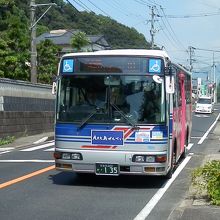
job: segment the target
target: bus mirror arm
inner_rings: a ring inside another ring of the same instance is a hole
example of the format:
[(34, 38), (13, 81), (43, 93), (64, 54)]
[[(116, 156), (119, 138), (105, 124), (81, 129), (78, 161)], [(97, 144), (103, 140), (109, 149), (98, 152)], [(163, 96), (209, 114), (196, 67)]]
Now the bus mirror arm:
[(52, 94), (55, 95), (56, 94), (57, 86), (57, 81), (61, 78), (58, 76), (53, 76), (53, 80), (51, 81), (53, 81), (52, 88)]
[(167, 69), (166, 67), (165, 76), (165, 80), (166, 92), (170, 94), (173, 94), (175, 92), (174, 85), (174, 77), (172, 71), (171, 65), (169, 63)]

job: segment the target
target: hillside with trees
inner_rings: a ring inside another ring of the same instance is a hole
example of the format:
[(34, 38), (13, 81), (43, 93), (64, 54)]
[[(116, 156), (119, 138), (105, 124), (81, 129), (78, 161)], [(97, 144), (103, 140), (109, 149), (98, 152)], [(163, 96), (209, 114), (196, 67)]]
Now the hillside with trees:
[[(112, 49), (127, 48), (149, 48), (149, 44), (145, 39), (144, 35), (137, 32), (134, 28), (130, 28), (117, 22), (108, 17), (96, 14), (92, 12), (80, 12), (70, 4), (65, 2), (62, 0), (36, 0), (36, 4), (49, 3), (54, 2), (58, 6), (53, 6), (40, 21), (37, 25), (37, 36), (47, 31), (57, 29), (78, 29), (89, 35), (103, 34), (110, 45)], [(30, 29), (30, 0), (21, 0), (17, 1), (13, 0), (0, 0), (0, 77), (10, 78), (13, 79), (30, 80)], [(58, 59), (57, 55), (60, 49), (51, 43), (45, 42), (38, 45), (38, 81), (44, 83), (51, 83), (52, 75), (56, 73)], [(36, 13), (37, 19), (45, 11), (47, 7), (37, 7)], [(46, 55), (48, 59), (44, 59)]]

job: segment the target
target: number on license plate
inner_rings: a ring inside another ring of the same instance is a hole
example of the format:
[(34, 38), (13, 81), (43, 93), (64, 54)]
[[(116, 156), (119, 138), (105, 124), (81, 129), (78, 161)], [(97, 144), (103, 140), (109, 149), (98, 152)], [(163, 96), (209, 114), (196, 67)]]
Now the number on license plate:
[(112, 175), (118, 175), (119, 171), (118, 170), (118, 164), (108, 164), (100, 163), (96, 163), (96, 174)]

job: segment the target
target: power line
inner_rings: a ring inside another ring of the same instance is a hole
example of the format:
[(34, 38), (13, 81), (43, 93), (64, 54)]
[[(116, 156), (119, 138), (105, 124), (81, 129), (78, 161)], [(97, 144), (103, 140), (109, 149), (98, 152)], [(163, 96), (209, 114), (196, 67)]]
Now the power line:
[[(175, 37), (177, 42), (179, 43), (177, 44), (180, 44), (185, 51), (186, 49), (182, 43), (180, 41), (174, 31), (167, 18), (167, 15), (165, 13), (163, 8), (162, 7), (161, 5), (160, 8), (164, 16), (166, 21), (169, 26), (171, 31)], [(175, 40), (172, 35), (171, 35), (174, 40)]]
[[(85, 6), (83, 6), (83, 4), (81, 4), (75, 0), (72, 1), (75, 2), (77, 5), (84, 9), (85, 11), (90, 11), (90, 9), (88, 10), (88, 7), (87, 6), (85, 7)], [(75, 8), (73, 4), (69, 0), (66, 1), (72, 6)], [(87, 7), (87, 8), (86, 8)]]
[[(92, 10), (86, 6), (88, 5), (85, 5), (82, 1), (78, 0), (80, 3), (81, 4), (90, 11)], [(76, 0), (74, 0), (74, 1), (75, 1)]]
[[(164, 21), (163, 19), (159, 14), (159, 12), (157, 8), (156, 9), (158, 13), (158, 17), (160, 17), (163, 24), (163, 25), (167, 31), (169, 35), (167, 35), (167, 34), (164, 30), (162, 26), (161, 26), (159, 22), (159, 25), (164, 34), (172, 45), (175, 47), (177, 46), (173, 43), (177, 41), (175, 40), (167, 27), (167, 26)], [(171, 37), (172, 38), (169, 37), (170, 35)]]
[[(106, 3), (111, 6), (117, 10), (118, 10), (127, 17), (130, 16), (126, 13), (125, 12), (125, 11), (121, 9), (121, 7), (118, 3), (117, 1), (111, 0), (113, 1), (105, 2)], [(125, 9), (124, 7), (123, 9)]]
[(89, 0), (86, 0), (91, 3), (89, 4), (91, 4), (96, 8), (98, 9), (107, 16), (111, 18), (111, 16), (103, 10), (96, 5), (92, 2)]
[(220, 52), (220, 50), (216, 50), (208, 49), (200, 48), (192, 47), (193, 49), (198, 50), (212, 52)]
[(184, 15), (167, 15), (168, 18), (191, 18), (202, 17), (215, 16), (220, 15), (220, 10), (219, 12), (211, 13), (204, 13), (198, 14)]
[[(156, 0), (146, 0), (149, 2), (154, 5), (161, 6), (159, 4), (154, 1)], [(143, 1), (144, 1), (145, 0), (143, 0)]]

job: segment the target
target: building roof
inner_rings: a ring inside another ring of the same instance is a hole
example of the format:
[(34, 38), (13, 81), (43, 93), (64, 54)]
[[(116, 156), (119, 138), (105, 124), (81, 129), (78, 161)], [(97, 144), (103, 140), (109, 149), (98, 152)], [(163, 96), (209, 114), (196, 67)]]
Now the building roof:
[[(70, 45), (72, 36), (78, 32), (80, 31), (78, 30), (67, 30), (62, 29), (58, 30), (53, 30), (49, 32), (43, 34), (36, 38), (37, 43), (39, 43), (44, 40), (48, 39), (52, 41), (54, 44), (59, 45)], [(109, 45), (106, 40), (105, 41), (104, 35), (87, 35), (88, 39), (90, 40), (91, 44), (97, 44), (102, 46), (109, 47)]]

